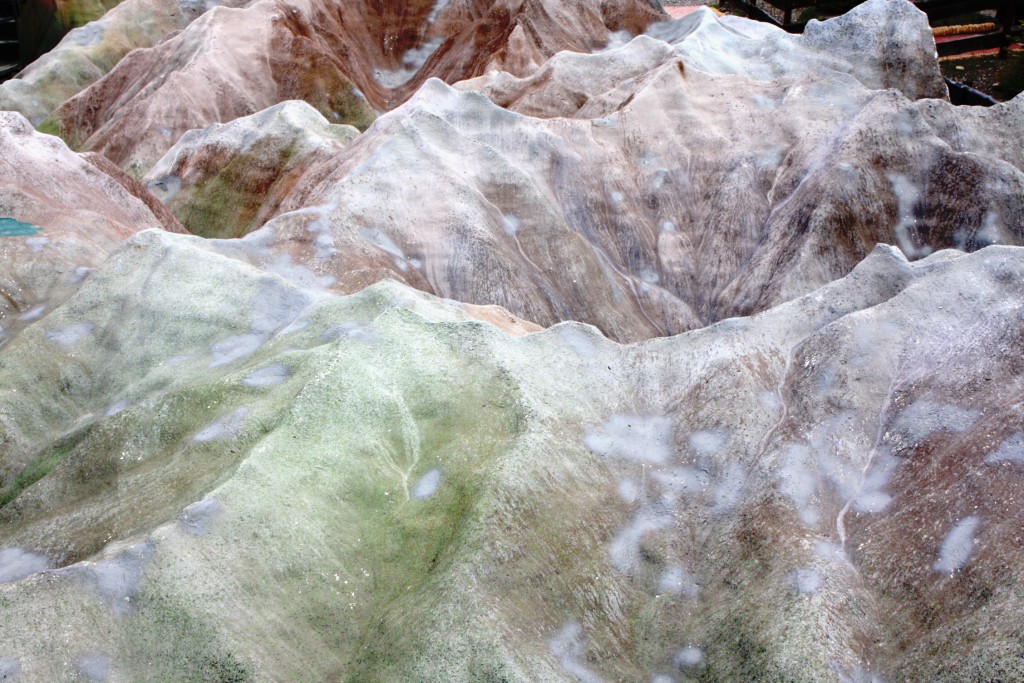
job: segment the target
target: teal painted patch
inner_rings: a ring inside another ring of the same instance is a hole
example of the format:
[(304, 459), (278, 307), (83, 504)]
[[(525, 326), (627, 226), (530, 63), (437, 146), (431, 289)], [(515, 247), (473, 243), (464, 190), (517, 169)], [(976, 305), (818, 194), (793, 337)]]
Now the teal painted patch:
[(35, 226), (9, 217), (0, 217), (0, 237), (30, 236), (41, 232), (41, 228)]

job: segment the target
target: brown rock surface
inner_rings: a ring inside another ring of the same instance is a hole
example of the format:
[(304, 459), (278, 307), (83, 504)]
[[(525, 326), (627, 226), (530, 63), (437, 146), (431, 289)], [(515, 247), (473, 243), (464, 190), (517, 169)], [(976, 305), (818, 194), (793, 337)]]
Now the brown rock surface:
[(315, 106), (331, 123), (350, 123), (362, 129), (373, 119), (373, 108), (389, 108), (402, 102), (431, 75), (453, 81), (501, 66), (521, 73), (531, 68), (532, 58), (521, 64), (525, 50), (541, 60), (563, 48), (585, 50), (607, 43), (611, 30), (638, 30), (664, 15), (639, 0), (553, 2), (506, 0), (495, 2), (417, 2), (406, 5), (363, 3), (343, 6), (329, 0), (260, 0), (240, 9), (214, 8), (178, 34), (151, 48), (137, 51), (124, 59), (107, 76), (61, 106), (46, 125), (59, 132), (73, 147), (100, 152), (135, 176), (141, 176), (186, 130), (249, 115), (287, 99), (302, 99)]
[(352, 126), (331, 124), (310, 105), (302, 101), (287, 101), (250, 116), (186, 133), (170, 151), (154, 165), (144, 179), (157, 204), (173, 212), (192, 233), (207, 237), (240, 237), (259, 227), (274, 215), (307, 168), (334, 156), (359, 134)]
[(0, 238), (0, 319), (7, 334), (40, 317), (51, 307), (60, 303), (95, 266), (126, 238), (141, 230), (153, 228), (184, 232), (174, 217), (140, 185), (103, 157), (76, 154), (57, 138), (35, 132), (27, 120), (13, 112), (0, 112), (0, 217), (10, 218), (42, 228), (38, 235)]
[[(1017, 133), (1024, 125), (1024, 99), (987, 110), (957, 108), (939, 99), (911, 100), (897, 90), (873, 90), (883, 81), (851, 62), (862, 37), (847, 45), (842, 36), (830, 51), (758, 26), (753, 46), (743, 24), (704, 11), (651, 32), (684, 36), (675, 44), (644, 36), (601, 55), (561, 54), (523, 80), (501, 72), (450, 87), (431, 80), (406, 105), (386, 115), (335, 158), (309, 167), (265, 230), (246, 241), (268, 251), (253, 256), (260, 262), (283, 254), (333, 279), (340, 291), (355, 291), (385, 276), (446, 297), (477, 303), (498, 303), (521, 317), (546, 325), (569, 318), (591, 322), (615, 339), (627, 341), (680, 332), (736, 315), (750, 314), (807, 292), (845, 274), (880, 242), (897, 244), (913, 259), (946, 246), (971, 250), (991, 243), (1017, 244), (1024, 236), (1024, 182)], [(932, 87), (939, 74), (933, 55), (900, 76), (910, 95)], [(875, 2), (876, 18), (890, 19), (889, 3)], [(909, 64), (920, 51), (915, 42), (902, 53)], [(924, 15), (904, 17), (916, 29)]]
[(125, 0), (100, 18), (71, 30), (56, 47), (26, 67), (15, 78), (0, 84), (0, 110), (19, 111), (35, 125), (42, 122), (56, 107), (105, 75), (131, 50), (152, 46), (170, 34), (180, 30), (215, 5), (238, 6), (249, 0)]

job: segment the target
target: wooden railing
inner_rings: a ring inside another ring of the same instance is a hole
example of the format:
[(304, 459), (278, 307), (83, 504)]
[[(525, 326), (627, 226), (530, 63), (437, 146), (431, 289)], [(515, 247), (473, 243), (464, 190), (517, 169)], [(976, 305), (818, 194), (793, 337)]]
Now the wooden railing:
[[(1021, 6), (1024, 0), (923, 0), (914, 4), (927, 15), (930, 23), (979, 12), (995, 10), (995, 30), (962, 38), (937, 42), (936, 49), (940, 57), (950, 56), (983, 50), (999, 49), (999, 57), (1006, 58), (1007, 50), (1018, 30), (1017, 21), (1022, 18)], [(748, 17), (770, 23), (789, 32), (802, 33), (807, 22), (792, 22), (792, 10), (818, 6), (822, 4), (813, 0), (760, 0), (783, 14), (782, 21), (755, 3), (759, 0), (722, 0), (727, 4), (743, 11)], [(960, 105), (989, 106), (998, 103), (993, 98), (973, 88), (946, 78), (951, 102)]]
[[(995, 30), (961, 39), (945, 41), (937, 45), (939, 56), (947, 56), (988, 49), (1000, 49), (1000, 56), (1005, 56), (1006, 48), (1012, 43), (1012, 35), (1017, 28), (1017, 20), (1022, 18), (1021, 0), (923, 0), (914, 4), (928, 16), (930, 23), (972, 13), (996, 10)], [(793, 10), (817, 7), (825, 3), (814, 0), (722, 0), (728, 5), (737, 7), (751, 18), (771, 23), (790, 32), (798, 33), (804, 30), (806, 22), (793, 22)], [(759, 2), (781, 12), (783, 16), (782, 21), (760, 6)]]
[(6, 80), (15, 74), (21, 67), (19, 34), (17, 21), (19, 6), (17, 0), (0, 0), (0, 81)]

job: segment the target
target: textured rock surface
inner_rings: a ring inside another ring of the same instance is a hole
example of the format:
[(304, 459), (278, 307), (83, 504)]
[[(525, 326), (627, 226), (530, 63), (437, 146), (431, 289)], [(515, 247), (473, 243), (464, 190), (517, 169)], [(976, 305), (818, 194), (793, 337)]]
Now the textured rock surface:
[[(17, 18), (17, 52), (23, 64), (27, 64), (55, 47), (68, 31), (100, 18), (109, 10), (119, 4), (120, 0), (42, 0), (38, 2), (21, 2), (8, 9), (16, 10)], [(7, 6), (4, 14), (9, 14)]]
[[(467, 318), (465, 309), (387, 282), (345, 299), (325, 295), (217, 255), (195, 239), (149, 231), (131, 240), (69, 301), (0, 350), (5, 441), (4, 531), (9, 575), (43, 572), (0, 586), (0, 641), (31, 680), (59, 680), (82, 658), (103, 656), (110, 680), (160, 680), (177, 672), (236, 680), (646, 680), (668, 674), (675, 680), (964, 680), (1020, 676), (1020, 563), (1016, 540), (1022, 510), (1019, 387), (1020, 334), (1024, 251), (993, 247), (972, 255), (943, 251), (913, 265), (882, 246), (846, 279), (758, 316), (643, 344), (621, 347), (574, 323), (516, 340)], [(59, 350), (45, 367), (31, 360), (45, 346)], [(66, 636), (39, 634), (41, 613)]]
[(315, 109), (303, 101), (288, 101), (251, 116), (186, 133), (150, 171), (143, 181), (152, 194), (165, 204), (192, 233), (208, 237), (240, 237), (261, 226), (277, 209), (307, 168), (334, 155), (359, 134), (352, 126), (331, 124)]
[(335, 122), (354, 123), (364, 127), (374, 115), (346, 77), (330, 46), (311, 37), (315, 29), (301, 9), (269, 0), (261, 0), (242, 8), (215, 7), (178, 34), (151, 48), (132, 52), (102, 79), (60, 106), (44, 125), (54, 128), (73, 147), (100, 152), (136, 177), (141, 176), (187, 130), (252, 114), (284, 100), (305, 99)]
[[(748, 314), (803, 294), (849, 272), (878, 242), (895, 243), (915, 259), (939, 247), (974, 249), (989, 243), (1020, 243), (1024, 224), (1024, 191), (1019, 134), (1024, 127), (1024, 98), (987, 110), (957, 108), (936, 99), (910, 100), (897, 90), (874, 90), (895, 77), (884, 63), (864, 74), (854, 58), (864, 41), (843, 17), (799, 40), (780, 31), (705, 11), (650, 29), (675, 43), (641, 35), (627, 45), (596, 55), (562, 53), (526, 79), (498, 73), (456, 85), (462, 94), (435, 80), (427, 83), (410, 102), (381, 118), (356, 144), (304, 175), (257, 241), (335, 278), (343, 291), (354, 291), (387, 275), (445, 297), (474, 302), (493, 302), (545, 326), (567, 318), (590, 322), (615, 339), (630, 341), (692, 329), (730, 316)], [(920, 95), (943, 87), (932, 55), (901, 76), (905, 93)], [(859, 8), (877, 24), (896, 15), (899, 3), (877, 1)], [(919, 40), (900, 48), (908, 64), (921, 54)], [(910, 28), (926, 28), (923, 16), (908, 5)]]
[(0, 84), (0, 110), (19, 111), (35, 125), (39, 124), (60, 104), (96, 81), (109, 71), (120, 59), (132, 49), (152, 46), (169, 34), (182, 28), (216, 3), (234, 7), (242, 2), (229, 2), (162, 0), (125, 0), (103, 16), (71, 30), (55, 48), (24, 69), (16, 78)]
[(663, 14), (638, 0), (553, 2), (504, 0), (497, 2), (418, 2), (378, 7), (374, 2), (342, 6), (327, 0), (259, 0), (239, 9), (215, 8), (177, 35), (121, 61), (109, 75), (62, 105), (44, 125), (60, 134), (74, 147), (101, 152), (134, 175), (141, 175), (187, 130), (248, 115), (284, 100), (302, 98), (333, 122), (365, 127), (373, 118), (372, 106), (389, 107), (401, 102), (431, 74), (453, 80), (478, 74), (488, 67), (504, 66), (509, 43), (514, 41), (518, 60), (528, 53), (541, 58), (564, 48), (584, 49), (607, 42), (610, 31), (623, 27), (639, 30)]
[(45, 315), (48, 308), (61, 300), (124, 239), (140, 230), (157, 227), (181, 232), (182, 228), (170, 213), (141, 186), (104, 158), (72, 153), (60, 139), (35, 132), (27, 120), (15, 113), (0, 111), (0, 218), (9, 218), (41, 228), (38, 234), (0, 238), (0, 343), (19, 326)]
[[(1007, 681), (1024, 679), (1024, 558), (1019, 529), (1024, 506), (1023, 250), (1024, 201), (1024, 97), (990, 109), (954, 107), (946, 99), (922, 16), (905, 1), (874, 0), (799, 37), (703, 10), (670, 23), (646, 0), (458, 0), (400, 3), (259, 0), (240, 8), (215, 8), (160, 42), (145, 42), (45, 123), (92, 152), (76, 153), (14, 113), (0, 113), (0, 444), (0, 678), (24, 681), (648, 681)], [(336, 120), (373, 109), (385, 111), (362, 134)], [(172, 212), (196, 232), (223, 240), (184, 235)]]

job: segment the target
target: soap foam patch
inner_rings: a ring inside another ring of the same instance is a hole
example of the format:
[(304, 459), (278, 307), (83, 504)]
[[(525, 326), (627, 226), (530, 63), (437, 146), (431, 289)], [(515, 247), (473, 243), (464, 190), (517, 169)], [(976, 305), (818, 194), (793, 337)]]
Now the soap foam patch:
[(289, 377), (289, 371), (287, 367), (282, 364), (275, 364), (254, 370), (247, 375), (242, 381), (245, 386), (256, 388), (261, 388), (279, 385), (286, 381)]
[(36, 573), (47, 570), (52, 566), (48, 558), (42, 555), (22, 550), (16, 547), (10, 547), (0, 550), (0, 584), (15, 582)]
[(204, 443), (227, 437), (236, 435), (239, 430), (243, 420), (248, 412), (248, 408), (243, 406), (224, 416), (197, 433), (193, 439), (195, 442)]
[(582, 638), (582, 629), (578, 623), (572, 622), (563, 627), (556, 636), (549, 641), (549, 646), (552, 653), (557, 659), (564, 670), (575, 677), (581, 683), (601, 683), (601, 679), (584, 665), (581, 661), (585, 656), (585, 649)]
[(54, 342), (68, 348), (74, 347), (91, 335), (95, 327), (93, 323), (80, 323), (50, 331), (46, 335), (46, 339)]
[(599, 455), (634, 461), (653, 463), (664, 463), (671, 457), (673, 449), (673, 427), (670, 418), (659, 416), (642, 416), (619, 414), (612, 414), (601, 426), (585, 428), (584, 443), (590, 450)]
[(426, 499), (435, 493), (441, 481), (442, 474), (440, 469), (433, 469), (424, 474), (415, 485), (412, 492), (413, 498), (420, 500)]
[(684, 596), (690, 598), (697, 598), (699, 594), (699, 587), (692, 575), (679, 565), (672, 565), (659, 577), (658, 586), (659, 590), (668, 594)]
[(981, 524), (981, 518), (975, 514), (961, 520), (948, 532), (941, 545), (938, 558), (932, 566), (934, 571), (946, 573), (951, 573), (962, 568), (968, 564), (977, 543), (976, 534)]
[(79, 675), (89, 681), (106, 681), (111, 661), (110, 656), (102, 652), (91, 652), (82, 654), (75, 659), (74, 668)]
[(1018, 432), (1005, 439), (998, 447), (986, 456), (985, 461), (987, 463), (1011, 462), (1020, 463), (1024, 463), (1024, 432)]
[(216, 523), (223, 515), (225, 510), (222, 504), (214, 498), (207, 497), (184, 508), (178, 520), (179, 527), (186, 533), (193, 536), (204, 536), (209, 534), (213, 529)]

